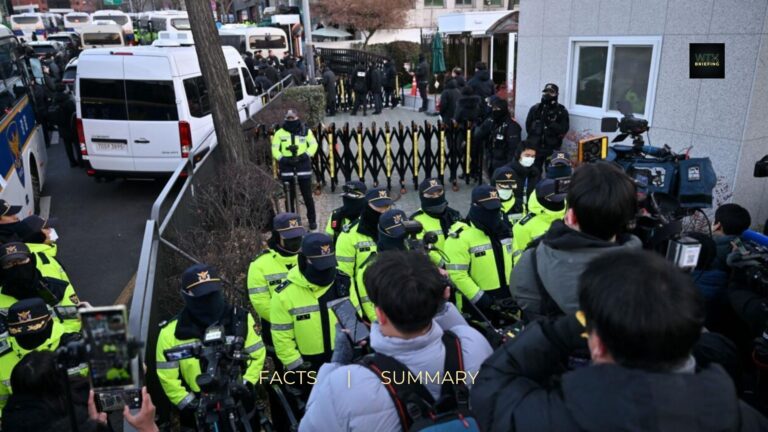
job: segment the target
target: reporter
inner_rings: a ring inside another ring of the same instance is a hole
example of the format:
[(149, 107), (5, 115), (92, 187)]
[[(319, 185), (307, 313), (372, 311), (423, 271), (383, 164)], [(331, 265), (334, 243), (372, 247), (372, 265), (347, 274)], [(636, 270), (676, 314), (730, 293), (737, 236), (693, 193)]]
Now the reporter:
[[(705, 311), (689, 277), (659, 256), (649, 252), (619, 251), (597, 257), (587, 265), (579, 280), (578, 295), (580, 312), (551, 321), (536, 321), (491, 356), (483, 365), (471, 393), (471, 402), (483, 431), (530, 431), (611, 430), (739, 431), (768, 430), (768, 420), (739, 400), (732, 381), (719, 365), (697, 363), (691, 353), (701, 335)], [(561, 362), (574, 348), (589, 347), (593, 364), (558, 376), (562, 368)]]

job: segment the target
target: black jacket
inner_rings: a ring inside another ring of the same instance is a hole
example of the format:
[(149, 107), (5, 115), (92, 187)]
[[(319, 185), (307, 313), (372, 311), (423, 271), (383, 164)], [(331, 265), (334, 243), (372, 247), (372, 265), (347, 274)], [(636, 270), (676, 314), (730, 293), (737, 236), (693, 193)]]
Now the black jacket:
[(461, 96), (457, 102), (456, 115), (455, 113), (454, 118), (459, 124), (463, 124), (469, 121), (476, 122), (480, 116), (480, 108), (481, 100), (479, 96), (475, 95), (469, 96)]
[(394, 65), (390, 62), (384, 66), (384, 86), (383, 84), (385, 90), (394, 90), (396, 85), (396, 80), (397, 72)]
[(275, 84), (267, 78), (267, 77), (263, 75), (259, 75), (254, 78), (254, 82), (256, 86), (260, 89), (260, 93), (265, 92), (266, 92), (271, 86)]
[(483, 100), (495, 94), (495, 87), (493, 81), (491, 80), (489, 72), (486, 70), (480, 70), (482, 71), (477, 71), (467, 84), (472, 87), (476, 94)]
[(457, 89), (455, 80), (450, 80), (446, 85), (446, 87), (440, 95), (440, 114), (444, 123), (450, 122), (454, 117), (456, 113), (458, 102), (461, 97), (459, 90)]
[(267, 67), (263, 72), (266, 77), (273, 83), (277, 83), (280, 79), (280, 76), (276, 68), (272, 66), (267, 66)]
[(426, 59), (418, 64), (415, 74), (417, 82), (427, 82), (429, 79), (429, 67), (426, 61)]
[[(63, 395), (58, 395), (61, 400), (53, 398), (54, 394), (49, 398), (41, 398), (36, 396), (12, 394), (3, 410), (3, 432), (12, 432), (63, 431), (71, 431), (70, 420)], [(86, 381), (79, 381), (72, 384), (73, 402), (79, 431), (84, 432), (109, 431), (108, 427), (102, 426), (88, 418), (87, 405), (89, 386)]]
[(76, 105), (74, 97), (70, 94), (66, 94), (62, 92), (57, 92), (53, 98), (53, 104), (55, 115), (50, 119), (57, 127), (61, 135), (69, 137), (74, 133), (74, 121), (76, 110)]
[(307, 78), (305, 72), (300, 69), (299, 67), (294, 65), (292, 68), (287, 70), (288, 73), (293, 76), (293, 81), (294, 85), (299, 86), (304, 84)]
[(255, 63), (252, 57), (246, 56), (243, 59), (248, 71), (255, 77), (257, 74), (257, 70), (255, 66)]
[(732, 381), (719, 365), (709, 365), (690, 373), (654, 373), (608, 364), (583, 367), (564, 374), (560, 383), (553, 386), (552, 379), (560, 368), (561, 359), (566, 355), (556, 337), (539, 322), (534, 322), (517, 337), (504, 345), (485, 361), (471, 389), (470, 402), (482, 431), (548, 432), (595, 431), (768, 431), (768, 421), (756, 411), (739, 400)]
[(527, 167), (523, 167), (517, 158), (513, 158), (507, 165), (513, 169), (515, 173), (515, 179), (517, 183), (517, 188), (514, 193), (516, 201), (512, 211), (514, 213), (519, 213), (523, 212), (523, 196), (524, 194), (529, 197), (535, 190), (535, 188), (541, 178), (541, 172), (535, 166)]
[(521, 140), (522, 127), (514, 120), (508, 116), (505, 120), (500, 123), (496, 123), (491, 119), (486, 119), (475, 131), (473, 141), (478, 144), (482, 144), (489, 156), (488, 162), (492, 171), (515, 160), (516, 153)]
[(326, 68), (322, 75), (322, 80), (325, 91), (327, 95), (335, 95), (337, 90), (336, 89), (336, 76), (331, 69)]
[(463, 76), (459, 75), (459, 76), (449, 78), (447, 82), (454, 81), (455, 81), (457, 88), (460, 90), (466, 86), (467, 84), (465, 79)]
[(531, 108), (526, 119), (526, 129), (528, 136), (528, 141), (533, 142), (538, 150), (550, 153), (554, 150), (560, 149), (563, 139), (569, 128), (569, 116), (568, 112), (564, 106), (558, 103), (546, 106), (540, 102)]
[(363, 67), (357, 67), (353, 73), (352, 82), (352, 87), (355, 92), (363, 93), (367, 93), (369, 81), (368, 74), (367, 70)]
[(384, 82), (384, 75), (381, 69), (377, 68), (373, 68), (369, 70), (370, 82), (370, 91), (375, 92), (381, 92)]

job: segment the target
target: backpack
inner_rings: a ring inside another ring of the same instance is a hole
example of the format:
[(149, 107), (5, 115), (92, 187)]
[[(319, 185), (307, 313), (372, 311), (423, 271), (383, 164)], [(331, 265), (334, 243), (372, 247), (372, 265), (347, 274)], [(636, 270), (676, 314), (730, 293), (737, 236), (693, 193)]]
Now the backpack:
[[(430, 432), (479, 431), (479, 425), (469, 408), (469, 391), (465, 383), (443, 379), (439, 400), (435, 401), (431, 394), (423, 384), (399, 377), (408, 377), (411, 372), (405, 365), (393, 358), (379, 353), (364, 356), (358, 363), (374, 372), (385, 386), (396, 408), (402, 429), (407, 432), (425, 431)], [(464, 369), (463, 358), (459, 337), (446, 330), (442, 338), (446, 353), (443, 378)]]

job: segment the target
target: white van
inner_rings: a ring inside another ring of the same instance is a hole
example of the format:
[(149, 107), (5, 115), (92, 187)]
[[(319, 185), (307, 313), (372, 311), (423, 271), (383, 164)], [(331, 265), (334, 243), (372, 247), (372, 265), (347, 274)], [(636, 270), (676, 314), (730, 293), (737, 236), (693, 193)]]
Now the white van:
[[(76, 88), (78, 138), (89, 175), (97, 177), (128, 177), (132, 178), (164, 176), (173, 172), (182, 159), (210, 146), (215, 139), (210, 103), (194, 47), (180, 45), (181, 35), (191, 41), (191, 32), (162, 32), (156, 45), (86, 50), (78, 58)], [(237, 51), (224, 46), (224, 54), (237, 101), (241, 123), (262, 107), (261, 97), (257, 97), (253, 81)]]
[(285, 52), (289, 52), (289, 43), (285, 31), (279, 28), (273, 27), (265, 27), (245, 26), (241, 24), (228, 24), (223, 26), (219, 31), (222, 44), (232, 46), (242, 53), (248, 51), (255, 55), (256, 51), (261, 50), (264, 57), (268, 55), (268, 50), (272, 50), (273, 54), (279, 59), (282, 59)]
[(92, 24), (82, 27), (81, 32), (82, 49), (84, 50), (93, 48), (118, 46), (124, 46), (126, 43), (124, 32), (122, 27), (112, 22), (101, 21), (97, 23)]

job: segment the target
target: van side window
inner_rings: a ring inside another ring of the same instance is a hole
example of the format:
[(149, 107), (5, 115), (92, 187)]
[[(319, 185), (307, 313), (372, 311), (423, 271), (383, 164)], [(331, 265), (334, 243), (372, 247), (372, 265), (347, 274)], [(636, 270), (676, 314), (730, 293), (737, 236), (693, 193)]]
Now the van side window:
[(178, 112), (174, 88), (172, 81), (140, 81), (126, 80), (126, 89), (129, 119), (133, 121), (178, 121)]
[(100, 79), (80, 79), (80, 92), (81, 100), (82, 118), (105, 120), (128, 120), (125, 99), (124, 80)]
[(189, 106), (190, 113), (193, 117), (200, 118), (205, 116), (211, 113), (211, 109), (209, 97), (206, 85), (202, 76), (191, 78), (183, 80), (186, 95)]
[(230, 79), (232, 83), (235, 96), (237, 101), (243, 100), (243, 90), (239, 74), (237, 69), (230, 69), (229, 71)]
[(247, 69), (241, 67), (241, 72), (243, 76), (245, 83), (245, 88), (248, 95), (256, 96), (258, 94), (257, 92), (251, 76)]

